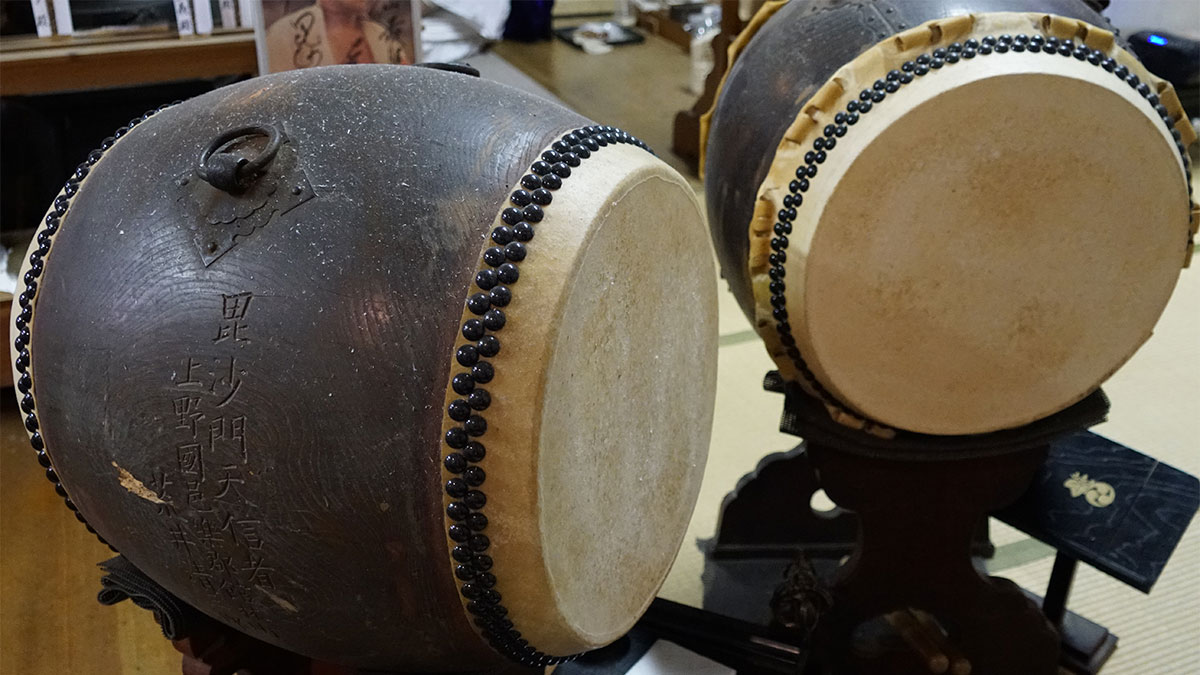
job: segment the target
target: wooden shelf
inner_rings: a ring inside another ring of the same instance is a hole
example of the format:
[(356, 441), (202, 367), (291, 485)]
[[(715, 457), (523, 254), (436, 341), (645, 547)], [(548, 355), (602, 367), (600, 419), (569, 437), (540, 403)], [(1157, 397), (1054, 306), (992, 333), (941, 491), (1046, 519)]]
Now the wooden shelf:
[(18, 38), (4, 41), (0, 48), (0, 96), (26, 95), (161, 83), (182, 80), (257, 73), (254, 33), (248, 29), (216, 31), (212, 35), (180, 37), (161, 33), (112, 34), (54, 38)]

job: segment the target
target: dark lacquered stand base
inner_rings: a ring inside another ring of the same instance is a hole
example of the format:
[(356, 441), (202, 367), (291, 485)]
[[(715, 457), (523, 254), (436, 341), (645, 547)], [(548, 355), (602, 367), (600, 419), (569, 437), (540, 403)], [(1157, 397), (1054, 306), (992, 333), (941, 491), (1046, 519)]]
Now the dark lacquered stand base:
[[(383, 671), (371, 671), (317, 661), (263, 642), (213, 620), (194, 627), (188, 638), (172, 640), (173, 645), (182, 655), (182, 675), (423, 675), (415, 672)], [(458, 675), (541, 675), (542, 669), (533, 670), (514, 666), (510, 668), (456, 674)]]
[[(556, 667), (554, 675), (623, 675), (661, 638), (675, 642), (743, 673), (758, 675), (795, 675), (807, 652), (790, 631), (735, 619), (657, 598), (634, 629), (613, 644)], [(108, 573), (103, 580), (102, 603), (111, 605), (128, 599), (152, 612), (173, 645), (182, 655), (182, 675), (423, 675), (412, 671), (370, 671), (316, 661), (266, 643), (205, 616), (167, 592), (119, 556), (102, 564)], [(455, 675), (539, 675), (549, 671), (512, 666)], [(122, 570), (115, 575), (109, 566)]]
[(861, 528), (860, 542), (851, 556), (838, 570), (831, 588), (832, 604), (817, 625), (813, 643), (824, 668), (837, 673), (897, 673), (968, 672), (978, 675), (1019, 673), (1052, 675), (1057, 671), (1059, 639), (1050, 623), (1014, 583), (977, 572), (970, 554), (972, 536), (985, 515), (1019, 498), (1047, 453), (1043, 445), (993, 456), (941, 461), (882, 460), (810, 442), (808, 451), (829, 498), (857, 514)]
[[(1116, 648), (1116, 635), (1066, 609), (1078, 560), (1148, 593), (1200, 504), (1200, 483), (1193, 477), (1086, 430), (1106, 417), (1109, 403), (1099, 390), (1069, 409), (1022, 428), (976, 436), (942, 437), (902, 433), (888, 440), (836, 425), (816, 401), (770, 372), (763, 386), (786, 396), (781, 430), (806, 439), (795, 450), (766, 457), (726, 498), (705, 571), (705, 608), (753, 622), (769, 621), (807, 637), (812, 653), (805, 673), (1055, 673), (1058, 667), (1079, 675), (1097, 673)], [(986, 524), (989, 513), (1059, 550), (1044, 600), (1006, 580), (984, 574), (981, 559), (993, 555)], [(810, 506), (812, 495), (822, 488), (839, 507), (823, 512)]]
[[(128, 600), (152, 613), (164, 635), (182, 655), (182, 674), (190, 675), (421, 675), (413, 671), (399, 672), (368, 671), (314, 660), (259, 640), (203, 614), (159, 585), (121, 555), (99, 564), (104, 573), (98, 598), (100, 604), (113, 605)], [(457, 675), (530, 675), (543, 673), (542, 669), (532, 670), (513, 666)]]
[[(812, 652), (808, 673), (970, 673), (980, 675), (1056, 673), (1060, 660), (1060, 637), (1056, 627), (1065, 613), (1065, 590), (1051, 592), (1064, 602), (1056, 617), (1049, 617), (1014, 583), (981, 573), (972, 554), (991, 554), (984, 527), (987, 515), (1013, 503), (1027, 490), (1045, 461), (1052, 440), (1100, 422), (1109, 409), (1100, 392), (1064, 412), (1023, 428), (979, 436), (941, 437), (900, 432), (887, 439), (834, 424), (817, 401), (770, 375), (766, 387), (786, 395), (781, 430), (806, 438), (803, 449), (769, 460), (727, 500), (711, 555), (718, 561), (802, 551), (810, 558), (846, 558), (839, 564), (825, 564), (826, 574), (791, 574), (774, 595), (774, 621), (787, 625), (810, 624)], [(820, 488), (841, 508), (821, 513), (808, 508), (810, 495)], [(788, 490), (778, 483), (795, 481)]]
[[(201, 613), (151, 580), (120, 555), (101, 564), (104, 573), (99, 601), (107, 606), (128, 600), (153, 613), (163, 632), (182, 655), (182, 675), (422, 675), (413, 671), (370, 671), (316, 661), (260, 641)], [(660, 639), (670, 640), (745, 673), (794, 675), (805, 651), (788, 631), (738, 620), (657, 598), (633, 630), (613, 644), (556, 667), (554, 675), (623, 675)], [(546, 671), (514, 665), (456, 675), (540, 675)]]
[[(183, 654), (182, 675), (436, 675), (431, 673), (365, 670), (316, 661), (262, 642), (214, 621), (214, 630), (173, 642), (174, 647)], [(454, 675), (543, 675), (544, 669), (530, 669), (515, 666), (493, 670), (454, 673)]]
[[(382, 671), (370, 671), (316, 661), (265, 643), (212, 620), (209, 625), (198, 627), (188, 638), (171, 641), (182, 656), (182, 675), (422, 675), (414, 672)], [(456, 674), (458, 675), (541, 675), (542, 669), (532, 670), (513, 666), (512, 668)]]
[(173, 645), (182, 655), (182, 675), (233, 675), (237, 673), (277, 673), (281, 675), (351, 675), (351, 671), (342, 670), (337, 667), (319, 664), (297, 654), (269, 645), (214, 621), (208, 621), (194, 627), (188, 637), (171, 641)]

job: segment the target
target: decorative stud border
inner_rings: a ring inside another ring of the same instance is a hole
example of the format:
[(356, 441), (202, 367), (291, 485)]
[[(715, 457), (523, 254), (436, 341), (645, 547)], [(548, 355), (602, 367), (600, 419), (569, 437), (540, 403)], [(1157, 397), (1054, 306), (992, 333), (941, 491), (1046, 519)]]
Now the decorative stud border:
[[(1004, 34), (957, 42), (907, 61), (859, 93), (858, 98), (847, 103), (845, 110), (835, 113), (833, 124), (827, 124), (804, 156), (804, 164), (798, 167), (775, 223), (769, 258), (770, 302), (778, 336), (792, 362), (810, 387), (824, 403), (865, 422), (865, 428), (888, 428), (853, 411), (832, 395), (814, 375), (801, 355), (791, 332), (786, 305), (785, 262), (792, 226), (810, 183), (818, 175), (818, 168), (836, 147), (839, 141), (860, 118), (885, 101), (887, 96), (928, 73), (960, 62), (994, 54), (1030, 52), (1062, 56), (1088, 62), (1116, 76), (1133, 88), (1152, 106), (1171, 134), (1183, 164), (1185, 176), (1190, 176), (1190, 158), (1167, 108), (1148, 84), (1102, 51), (1053, 37)], [(1194, 189), (1188, 180), (1188, 213)], [(1194, 246), (1194, 236), (1189, 234), (1187, 246)]]
[(17, 332), (13, 344), (17, 355), (13, 363), (18, 375), (16, 386), (21, 395), (20, 408), (25, 415), (24, 425), (30, 434), (30, 442), (37, 454), (37, 460), (44, 469), (47, 478), (78, 520), (105, 545), (117, 552), (87, 521), (70, 498), (46, 452), (36, 411), (35, 389), (29, 369), (31, 363), (30, 348), (35, 299), (38, 286), (37, 280), (44, 271), (45, 259), (50, 252), (55, 235), (68, 211), (73, 199), (90, 170), (117, 141), (134, 127), (162, 110), (180, 103), (176, 101), (147, 112), (116, 130), (113, 135), (102, 140), (99, 148), (90, 152), (84, 162), (77, 167), (53, 202), (51, 212), (46, 215), (44, 224), (36, 236), (37, 247), (29, 255), (29, 268), (23, 277), (24, 289), (17, 299), (20, 310), (14, 322)]
[(523, 638), (501, 601), (491, 555), (486, 554), (492, 544), (485, 532), (489, 522), (484, 510), (488, 498), (480, 488), (487, 478), (482, 463), (488, 451), (477, 439), (485, 435), (489, 425), (482, 413), (491, 405), (491, 395), (481, 385), (491, 382), (497, 373), (488, 358), (498, 355), (502, 345), (497, 336), (508, 320), (503, 310), (513, 299), (512, 285), (520, 279), (519, 265), (529, 253), (528, 243), (534, 239), (536, 225), (545, 218), (544, 208), (553, 202), (553, 194), (581, 163), (603, 147), (622, 143), (636, 146), (654, 154), (644, 142), (612, 126), (587, 126), (566, 134), (550, 146), (519, 181), (521, 186), (510, 195), (510, 205), (500, 213), (502, 223), (491, 230), (490, 239), (494, 245), (483, 252), (483, 263), (474, 279), (478, 291), (465, 300), (467, 309), (473, 316), (461, 325), (461, 333), (469, 343), (457, 349), (455, 359), (465, 370), (452, 376), (451, 387), (460, 397), (449, 403), (445, 414), (456, 424), (445, 433), (444, 443), (451, 449), (442, 462), (452, 477), (444, 485), (445, 492), (452, 500), (445, 509), (449, 519), (448, 536), (455, 544), (451, 552), (462, 596), (468, 600), (467, 608), (486, 641), (496, 650), (521, 665), (539, 667), (571, 661), (579, 655), (553, 656), (536, 649)]

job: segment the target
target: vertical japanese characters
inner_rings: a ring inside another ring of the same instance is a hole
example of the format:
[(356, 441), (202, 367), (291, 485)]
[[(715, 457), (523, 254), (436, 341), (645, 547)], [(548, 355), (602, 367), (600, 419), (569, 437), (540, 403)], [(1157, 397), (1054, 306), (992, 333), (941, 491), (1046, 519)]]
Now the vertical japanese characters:
[(248, 374), (244, 357), (239, 356), (239, 348), (252, 341), (250, 314), (253, 298), (252, 292), (220, 295), (220, 311), (211, 333), (210, 348), (183, 356), (172, 370), (169, 415), (172, 426), (170, 455), (174, 461), (164, 463), (172, 470), (157, 470), (150, 485), (165, 501), (157, 506), (160, 515), (171, 520), (171, 545), (183, 553), (189, 563), (189, 575), (196, 585), (214, 596), (228, 597), (237, 603), (244, 627), (271, 633), (258, 608), (266, 597), (274, 597), (275, 583), (260, 533), (263, 524), (258, 506), (245, 498), (242, 491), (248, 480), (254, 480), (256, 469), (247, 437), (252, 422), (239, 408), (239, 396)]

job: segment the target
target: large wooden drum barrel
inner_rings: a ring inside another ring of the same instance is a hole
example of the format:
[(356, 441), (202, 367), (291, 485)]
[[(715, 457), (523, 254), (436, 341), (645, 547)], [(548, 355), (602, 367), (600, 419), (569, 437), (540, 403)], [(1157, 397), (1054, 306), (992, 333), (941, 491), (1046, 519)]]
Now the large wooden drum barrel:
[(979, 433), (1020, 426), (1066, 408), (1096, 389), (1147, 340), (1192, 249), (1196, 226), (1186, 149), (1196, 136), (1170, 85), (1147, 72), (1085, 2), (1073, 0), (894, 0), (886, 2), (797, 1), (768, 4), (734, 46), (735, 57), (705, 128), (704, 167), (710, 222), (725, 278), (785, 376), (822, 401), (837, 420), (886, 434), (899, 429), (935, 434)]
[(696, 498), (708, 444), (715, 383), (716, 282), (699, 207), (687, 183), (631, 136), (510, 88), (451, 71), (385, 66), (316, 68), (250, 80), (147, 115), (104, 142), (66, 183), (30, 250), (13, 333), (19, 394), (34, 448), (68, 503), (108, 542), (161, 585), (204, 612), (258, 638), (321, 660), (373, 668), (433, 671), (483, 669), (506, 663), (550, 664), (617, 639), (650, 603), (674, 558)]

